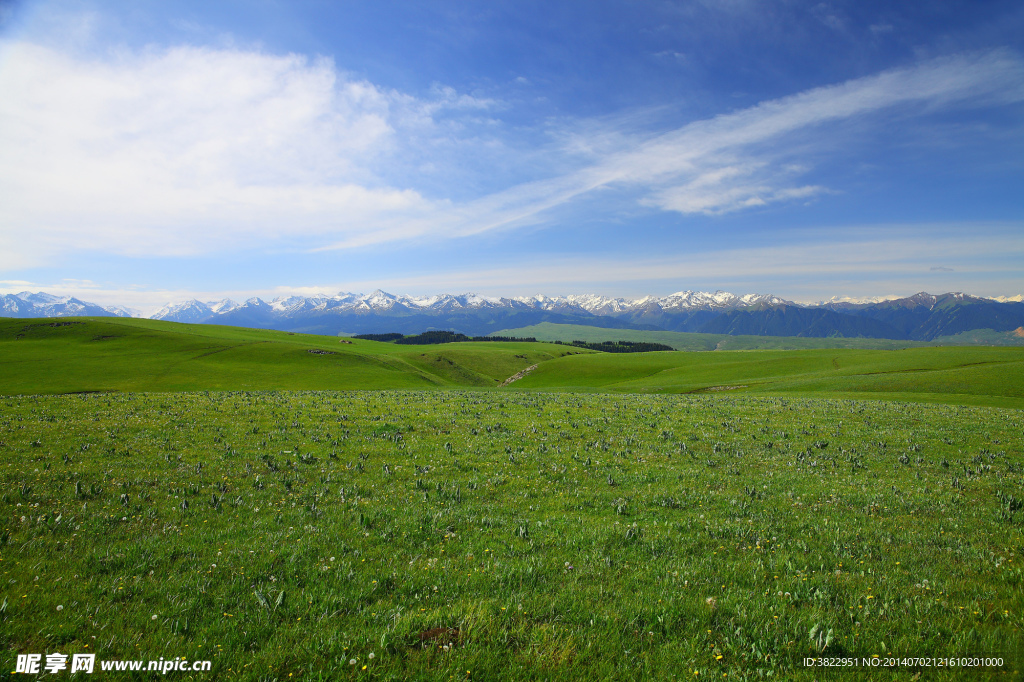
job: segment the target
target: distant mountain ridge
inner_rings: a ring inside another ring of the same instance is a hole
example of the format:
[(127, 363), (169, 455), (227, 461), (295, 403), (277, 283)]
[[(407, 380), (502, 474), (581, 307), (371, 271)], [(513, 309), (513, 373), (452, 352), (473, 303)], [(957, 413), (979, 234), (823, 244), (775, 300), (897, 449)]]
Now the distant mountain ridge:
[(61, 297), (42, 292), (34, 293), (26, 292), (0, 296), (0, 317), (57, 317), (80, 316), (108, 316), (131, 317), (134, 311), (120, 306), (105, 307), (69, 296)]
[(695, 327), (727, 310), (760, 306), (796, 305), (772, 295), (750, 294), (739, 296), (726, 292), (680, 292), (664, 297), (648, 296), (636, 299), (614, 298), (595, 295), (539, 296), (506, 298), (487, 297), (470, 293), (458, 295), (445, 294), (425, 297), (399, 296), (378, 290), (368, 294), (341, 293), (333, 296), (322, 295), (282, 297), (269, 302), (254, 297), (238, 305), (231, 301), (220, 301), (221, 311), (214, 311), (214, 304), (192, 301), (168, 307), (152, 316), (156, 319), (262, 327), (323, 334), (388, 332), (416, 333), (431, 330), (450, 330), (472, 335), (483, 335), (500, 329), (548, 322), (570, 324), (585, 324), (612, 328), (675, 329)]
[[(499, 330), (528, 326), (544, 322), (618, 328), (774, 336), (890, 338), (904, 340), (926, 340), (981, 328), (1009, 332), (1024, 325), (1024, 305), (1019, 296), (990, 299), (959, 293), (935, 295), (922, 292), (905, 298), (859, 301), (837, 298), (806, 306), (768, 294), (735, 295), (727, 292), (682, 291), (664, 297), (616, 298), (594, 295), (543, 296), (500, 298), (470, 294), (415, 297), (399, 296), (379, 290), (370, 293), (279, 297), (269, 302), (254, 296), (240, 304), (229, 299), (205, 302), (196, 299), (166, 306), (149, 317), (176, 322), (219, 324), (322, 334), (399, 332), (408, 334), (444, 329), (471, 335), (485, 335)], [(0, 317), (61, 317), (74, 315), (129, 316), (132, 311), (122, 307), (103, 307), (74, 298), (26, 292), (0, 297)]]

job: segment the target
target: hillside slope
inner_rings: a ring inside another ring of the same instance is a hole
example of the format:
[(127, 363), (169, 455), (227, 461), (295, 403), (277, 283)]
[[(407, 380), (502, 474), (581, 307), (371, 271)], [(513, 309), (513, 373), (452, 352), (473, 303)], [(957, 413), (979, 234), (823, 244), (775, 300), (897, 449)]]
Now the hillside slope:
[(828, 349), (788, 351), (740, 351), (708, 353), (665, 352), (621, 356), (603, 355), (563, 358), (540, 365), (535, 371), (512, 386), (516, 390), (556, 390), (628, 393), (690, 393), (780, 395), (812, 395), (841, 398), (891, 399), (1024, 407), (1024, 348), (954, 347), (928, 347), (890, 351), (886, 350)]
[[(610, 329), (584, 325), (542, 323), (537, 325), (496, 331), (491, 336), (533, 337), (541, 341), (560, 341), (566, 344), (576, 339), (592, 343), (623, 340), (627, 341), (663, 343), (681, 351), (762, 350), (795, 350), (821, 348), (853, 348), (890, 350), (929, 345), (925, 342), (886, 339), (837, 337), (798, 337), (719, 334), (657, 330)], [(1006, 335), (990, 336), (984, 337), (985, 345), (1024, 345), (1024, 337), (1009, 336), (1005, 341), (1019, 341), (1019, 344), (1003, 342)], [(965, 342), (958, 345), (978, 345)]]
[[(58, 320), (9, 320), (0, 322), (0, 394), (185, 391), (445, 389), (591, 391), (625, 393), (742, 393), (915, 400), (1024, 407), (1024, 348), (945, 347), (893, 350), (827, 349), (609, 354), (562, 345), (521, 342), (471, 342), (418, 346), (271, 331), (121, 318), (75, 318)], [(536, 364), (536, 369), (506, 388), (498, 388), (504, 380)]]
[(541, 343), (464, 343), (439, 346), (399, 346), (371, 341), (273, 331), (122, 318), (71, 318), (59, 320), (15, 319), (0, 320), (0, 394), (114, 391), (253, 390), (318, 390), (491, 387), (525, 368), (570, 353), (586, 351)]

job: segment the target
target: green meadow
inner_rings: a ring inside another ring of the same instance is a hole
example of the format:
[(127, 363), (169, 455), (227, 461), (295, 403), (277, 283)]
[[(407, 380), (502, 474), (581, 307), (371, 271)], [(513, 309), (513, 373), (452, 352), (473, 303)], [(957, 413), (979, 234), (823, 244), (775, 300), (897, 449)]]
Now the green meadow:
[(570, 353), (590, 352), (551, 344), (478, 342), (430, 346), (408, 346), (335, 337), (207, 325), (194, 325), (137, 319), (86, 318), (30, 320), (0, 318), (0, 357), (5, 365), (0, 381), (0, 394), (112, 391), (421, 389), (460, 387), (493, 387), (524, 368)]
[[(825, 349), (602, 354), (554, 344), (489, 342), (412, 346), (224, 327), (84, 318), (0, 321), (0, 641), (6, 644), (0, 677), (35, 679), (14, 672), (17, 654), (96, 654), (98, 660), (211, 660), (211, 672), (99, 672), (113, 679), (365, 680), (792, 679), (1019, 679), (1024, 668), (1024, 380), (1020, 348)], [(844, 670), (806, 667), (805, 658), (856, 661)], [(502, 388), (506, 378), (532, 367), (524, 377)]]
[(963, 346), (979, 345), (994, 346), (1024, 346), (1024, 333), (1016, 331), (996, 332), (989, 329), (974, 330), (955, 335), (939, 337), (932, 341), (916, 341), (864, 338), (825, 337), (783, 337), (713, 334), (685, 332), (616, 329), (579, 325), (546, 323), (494, 332), (493, 336), (532, 337), (542, 341), (560, 341), (566, 343), (576, 340), (599, 343), (608, 340), (663, 343), (677, 350), (694, 351), (737, 350), (797, 350), (826, 348), (871, 349), (890, 350), (908, 348), (958, 345)]
[(1024, 408), (1024, 347), (922, 347), (887, 350), (875, 348), (813, 348), (777, 350), (611, 354), (549, 343), (472, 342), (419, 346), (273, 331), (131, 319), (73, 318), (60, 320), (0, 319), (0, 395), (106, 391), (289, 390), (494, 389), (515, 374), (533, 367), (528, 374), (502, 390), (538, 390), (661, 393), (717, 393), (905, 400)]
[(563, 358), (539, 365), (535, 371), (513, 385), (518, 389), (656, 393), (684, 393), (721, 392), (772, 395), (911, 400), (915, 401), (1024, 407), (1024, 348), (938, 347), (891, 351), (826, 349), (798, 351), (762, 351), (702, 353), (668, 352), (615, 356), (601, 354)]
[(854, 338), (775, 337), (765, 336), (713, 334), (688, 332), (602, 328), (584, 325), (560, 324), (545, 322), (530, 326), (494, 332), (494, 336), (532, 337), (542, 341), (569, 343), (574, 340), (600, 343), (606, 340), (619, 340), (662, 343), (681, 351), (760, 350), (799, 350), (825, 348), (879, 349), (888, 350), (931, 345), (926, 342), (882, 339)]

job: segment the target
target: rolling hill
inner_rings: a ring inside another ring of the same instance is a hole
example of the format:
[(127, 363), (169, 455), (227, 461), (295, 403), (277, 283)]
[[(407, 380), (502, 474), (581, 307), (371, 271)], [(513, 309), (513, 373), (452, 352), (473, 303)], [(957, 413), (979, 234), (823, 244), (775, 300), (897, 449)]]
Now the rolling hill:
[(566, 354), (590, 352), (563, 346), (539, 343), (464, 343), (441, 346), (399, 346), (380, 342), (274, 331), (117, 318), (72, 318), (57, 320), (0, 320), (0, 394), (112, 391), (411, 389), (415, 388), (492, 387), (525, 368)]
[[(898, 350), (862, 349), (824, 349), (612, 354), (541, 342), (476, 342), (415, 346), (274, 331), (119, 318), (0, 320), (0, 394), (104, 392), (429, 389), (522, 390), (634, 393), (714, 393), (893, 399), (1024, 407), (1024, 348), (950, 347), (921, 347)], [(499, 388), (507, 379), (522, 372), (524, 376), (505, 388)]]
[(1024, 346), (1024, 327), (1013, 330), (996, 332), (990, 329), (976, 329), (954, 335), (938, 336), (929, 341), (922, 341), (861, 337), (770, 336), (715, 333), (681, 332), (616, 329), (579, 325), (542, 323), (525, 327), (495, 331), (491, 336), (532, 337), (542, 341), (567, 343), (577, 339), (590, 343), (619, 340), (668, 344), (676, 350), (694, 351), (738, 350), (792, 350), (826, 348), (844, 348), (892, 350), (906, 348), (934, 346)]

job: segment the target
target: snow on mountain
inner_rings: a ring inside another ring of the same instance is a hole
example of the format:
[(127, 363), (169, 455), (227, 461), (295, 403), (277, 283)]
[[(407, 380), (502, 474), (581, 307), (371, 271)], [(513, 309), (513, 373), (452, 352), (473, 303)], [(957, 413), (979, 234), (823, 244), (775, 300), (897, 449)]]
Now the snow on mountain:
[(218, 314), (228, 312), (237, 308), (239, 304), (232, 300), (227, 298), (214, 302), (207, 302), (207, 306), (211, 309), (211, 311)]
[(771, 295), (751, 294), (747, 294), (742, 296), (738, 297), (740, 304), (748, 306), (755, 305), (791, 305), (793, 302)]
[(31, 317), (105, 316), (112, 316), (116, 314), (97, 304), (86, 302), (71, 296), (56, 296), (43, 292), (32, 293), (25, 291), (17, 294), (0, 295), (0, 312), (3, 316), (24, 318)]
[[(688, 291), (677, 292), (663, 299), (653, 299), (664, 309), (716, 309), (734, 307), (741, 304), (741, 297), (720, 290), (713, 293)], [(756, 294), (750, 294), (751, 300), (759, 299), (762, 295)]]
[(630, 309), (633, 302), (622, 298), (612, 298), (596, 295), (570, 295), (565, 297), (568, 303), (576, 305), (589, 312), (595, 314), (612, 314), (624, 312)]
[(17, 316), (17, 314), (20, 310), (20, 301), (14, 300), (10, 300), (12, 297), (5, 296), (0, 299), (0, 315), (7, 317), (12, 317)]
[(493, 299), (473, 293), (468, 293), (464, 295), (467, 305), (479, 307), (485, 306), (491, 304), (498, 299)]
[(187, 323), (196, 323), (208, 318), (214, 314), (210, 307), (206, 304), (196, 299), (177, 304), (169, 304), (150, 316), (152, 319), (173, 321)]
[(412, 307), (429, 307), (438, 301), (441, 297), (437, 295), (425, 297), (407, 297), (408, 304)]
[(270, 307), (278, 312), (295, 314), (301, 312), (306, 312), (325, 308), (329, 297), (322, 295), (315, 295), (308, 297), (296, 296), (276, 298), (269, 303)]
[(43, 292), (32, 293), (27, 291), (24, 291), (14, 295), (18, 298), (33, 305), (47, 305), (64, 303), (71, 299), (71, 297), (60, 297)]
[(218, 310), (217, 304), (207, 304), (213, 313), (227, 312), (245, 306), (267, 305), (280, 315), (315, 310), (335, 312), (358, 311), (387, 312), (399, 305), (412, 310), (424, 312), (487, 308), (525, 308), (549, 311), (564, 309), (578, 309), (600, 315), (619, 314), (654, 306), (672, 310), (698, 308), (713, 310), (760, 304), (781, 305), (789, 302), (774, 296), (757, 294), (737, 296), (727, 292), (681, 292), (665, 297), (648, 296), (636, 299), (612, 298), (591, 294), (558, 296), (553, 297), (542, 294), (509, 298), (488, 297), (473, 293), (420, 296), (397, 295), (378, 289), (369, 294), (356, 294), (341, 292), (335, 295), (317, 294), (305, 297), (301, 296), (279, 297), (268, 304), (259, 299), (251, 299), (241, 306), (228, 301), (232, 306)]
[(389, 310), (398, 302), (397, 297), (378, 289), (367, 297), (363, 298), (362, 301), (368, 307), (379, 310)]
[(800, 304), (808, 307), (823, 306), (838, 304), (861, 305), (871, 304), (900, 299), (900, 295), (882, 295), (884, 296), (864, 297), (836, 296), (826, 299)]
[(337, 313), (356, 311), (385, 313), (399, 306), (421, 312), (433, 312), (489, 308), (529, 309), (547, 311), (570, 310), (575, 309), (598, 315), (614, 315), (656, 308), (671, 310), (703, 309), (718, 310), (761, 304), (780, 305), (788, 302), (776, 297), (754, 294), (739, 296), (726, 292), (678, 292), (665, 297), (647, 296), (635, 299), (614, 298), (591, 294), (574, 294), (553, 297), (542, 294), (509, 298), (490, 297), (472, 293), (417, 296), (397, 295), (378, 289), (369, 294), (357, 294), (342, 292), (334, 295), (320, 294), (301, 296), (279, 297), (267, 303), (255, 297), (240, 305), (227, 299), (220, 302), (201, 303), (197, 300), (175, 305), (168, 305), (152, 316), (156, 319), (176, 319), (183, 321), (182, 316), (194, 317), (198, 313), (217, 315), (245, 308), (267, 306), (277, 315), (290, 315), (314, 311)]
[(907, 308), (924, 307), (932, 309), (939, 305), (947, 305), (951, 300), (957, 303), (976, 303), (988, 300), (960, 292), (952, 292), (939, 295), (934, 295), (924, 292), (920, 292), (909, 297), (894, 300), (889, 303)]
[(637, 299), (613, 298), (590, 294), (553, 297), (542, 295), (530, 297), (518, 297), (514, 300), (532, 307), (547, 310), (569, 307), (580, 308), (594, 314), (610, 315), (657, 308), (676, 311), (683, 310), (717, 310), (762, 304), (777, 305), (790, 304), (790, 302), (772, 295), (752, 294), (737, 296), (728, 292), (719, 291), (712, 293), (704, 292), (685, 291), (674, 293), (664, 297), (646, 296)]
[[(148, 317), (155, 319), (194, 323), (224, 321), (228, 323), (258, 326), (314, 316), (317, 320), (349, 315), (465, 315), (477, 310), (493, 311), (497, 314), (544, 314), (578, 319), (592, 315), (618, 318), (630, 324), (651, 324), (660, 327), (679, 319), (700, 320), (736, 309), (752, 310), (783, 305), (826, 308), (839, 312), (865, 309), (874, 305), (912, 309), (923, 306), (932, 309), (950, 304), (986, 301), (1013, 303), (1024, 301), (1024, 295), (994, 297), (983, 299), (957, 292), (937, 296), (922, 292), (906, 297), (885, 296), (864, 298), (837, 296), (814, 303), (797, 304), (773, 295), (752, 293), (739, 295), (728, 292), (679, 291), (665, 296), (650, 295), (636, 298), (609, 297), (596, 294), (538, 295), (500, 298), (471, 293), (422, 296), (397, 295), (378, 289), (368, 294), (344, 292), (325, 294), (281, 296), (268, 302), (255, 296), (240, 304), (230, 299), (204, 302), (197, 299), (167, 305)], [(100, 306), (69, 296), (56, 296), (48, 293), (23, 291), (17, 294), (0, 295), (0, 317), (59, 317), (75, 315), (139, 316), (139, 312), (122, 306)]]
[(358, 302), (362, 294), (357, 294), (346, 292), (341, 292), (330, 298), (330, 299), (334, 304), (342, 306), (349, 306)]
[(141, 317), (141, 313), (138, 310), (124, 306), (118, 305), (114, 305), (112, 306), (102, 306), (106, 311), (117, 317)]

